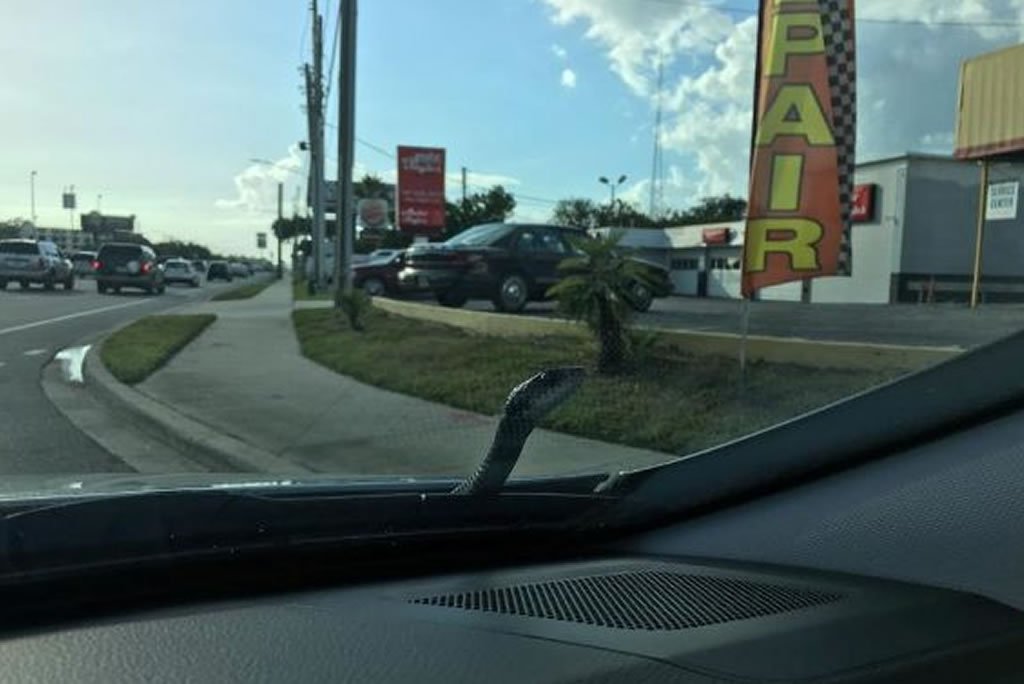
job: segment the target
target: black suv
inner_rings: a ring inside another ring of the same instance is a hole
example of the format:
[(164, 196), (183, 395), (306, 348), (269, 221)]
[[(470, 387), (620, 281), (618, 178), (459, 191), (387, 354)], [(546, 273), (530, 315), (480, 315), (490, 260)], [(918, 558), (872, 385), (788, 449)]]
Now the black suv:
[[(529, 301), (543, 300), (549, 288), (565, 276), (559, 270), (559, 264), (574, 253), (569, 237), (587, 239), (585, 231), (557, 226), (497, 223), (478, 226), (467, 230), (443, 243), (417, 246), (407, 251), (405, 259), (406, 266), (398, 276), (403, 289), (431, 290), (443, 306), (460, 307), (470, 299), (490, 299), (499, 311), (520, 312)], [(667, 295), (671, 289), (667, 273), (662, 267), (644, 262), (650, 269), (650, 281), (659, 285), (655, 291), (638, 282), (630, 291), (629, 302), (636, 310), (645, 311), (650, 307), (653, 297)]]
[(165, 289), (164, 272), (157, 259), (155, 252), (148, 246), (129, 243), (106, 243), (101, 246), (97, 255), (94, 271), (98, 293), (105, 293), (108, 289), (119, 292), (122, 287), (137, 288), (151, 294), (163, 294)]

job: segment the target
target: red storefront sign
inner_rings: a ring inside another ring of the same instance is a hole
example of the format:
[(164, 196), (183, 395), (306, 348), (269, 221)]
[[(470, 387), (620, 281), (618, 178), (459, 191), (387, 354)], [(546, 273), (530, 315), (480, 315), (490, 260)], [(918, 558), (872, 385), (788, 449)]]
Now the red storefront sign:
[(702, 240), (705, 245), (726, 245), (730, 243), (732, 239), (732, 231), (727, 228), (711, 228), (702, 230)]
[(854, 186), (854, 191), (851, 215), (851, 220), (856, 223), (870, 222), (874, 220), (875, 216), (875, 201), (877, 185), (873, 184), (862, 184)]
[(398, 167), (397, 200), (397, 220), (400, 230), (420, 234), (436, 234), (443, 231), (445, 223), (445, 150), (441, 148), (431, 148), (399, 146), (397, 152)]

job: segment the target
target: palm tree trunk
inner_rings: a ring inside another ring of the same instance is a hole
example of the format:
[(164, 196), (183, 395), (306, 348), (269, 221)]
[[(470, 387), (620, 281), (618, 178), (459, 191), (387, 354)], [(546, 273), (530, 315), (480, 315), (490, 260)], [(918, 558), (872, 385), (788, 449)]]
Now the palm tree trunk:
[(598, 338), (599, 344), (598, 373), (609, 374), (616, 372), (621, 368), (624, 358), (622, 327), (621, 322), (616, 315), (611, 304), (605, 296), (598, 299)]

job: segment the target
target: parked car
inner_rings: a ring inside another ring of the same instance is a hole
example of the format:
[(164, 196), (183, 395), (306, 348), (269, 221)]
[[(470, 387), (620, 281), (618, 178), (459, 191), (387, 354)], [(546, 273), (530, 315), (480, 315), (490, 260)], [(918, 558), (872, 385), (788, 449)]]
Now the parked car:
[(404, 250), (386, 250), (387, 254), (353, 266), (353, 286), (362, 289), (366, 294), (373, 296), (396, 295), (405, 290), (400, 282), (399, 275), (404, 266)]
[(52, 289), (60, 282), (65, 290), (74, 289), (74, 271), (71, 262), (63, 257), (53, 241), (25, 239), (0, 239), (0, 289), (6, 289), (8, 282), (18, 282), (24, 290), (34, 283), (40, 283), (47, 289)]
[(233, 261), (229, 263), (229, 270), (233, 277), (238, 277), (245, 278), (252, 275), (251, 271), (248, 265), (243, 262)]
[(191, 261), (192, 266), (201, 276), (205, 276), (208, 269), (208, 265), (206, 261), (201, 259)]
[(125, 287), (140, 289), (148, 293), (164, 294), (165, 286), (165, 277), (163, 269), (159, 264), (155, 252), (148, 246), (131, 243), (105, 243), (100, 248), (93, 268), (97, 282), (97, 291), (102, 294), (109, 289), (118, 292)]
[(199, 272), (195, 270), (191, 262), (181, 259), (170, 259), (164, 263), (163, 267), (164, 273), (164, 279), (167, 284), (182, 283), (194, 288), (199, 287), (201, 280)]
[(231, 282), (233, 278), (229, 265), (226, 261), (212, 261), (209, 265), (206, 276), (208, 281), (221, 280)]
[[(478, 226), (465, 231), (443, 243), (416, 246), (407, 251), (399, 280), (403, 288), (431, 289), (442, 306), (461, 307), (468, 299), (490, 299), (499, 311), (520, 312), (528, 302), (546, 299), (546, 291), (565, 276), (559, 269), (560, 263), (575, 252), (568, 238), (589, 239), (584, 231), (557, 226), (497, 223)], [(638, 282), (631, 287), (628, 294), (630, 306), (641, 311), (648, 309), (654, 297), (667, 295), (671, 290), (668, 272), (663, 267), (642, 261), (650, 270), (650, 281), (658, 286), (653, 288)]]
[(97, 255), (97, 251), (79, 251), (72, 254), (70, 258), (72, 262), (74, 274), (78, 277), (85, 277), (93, 275), (93, 263), (96, 259)]

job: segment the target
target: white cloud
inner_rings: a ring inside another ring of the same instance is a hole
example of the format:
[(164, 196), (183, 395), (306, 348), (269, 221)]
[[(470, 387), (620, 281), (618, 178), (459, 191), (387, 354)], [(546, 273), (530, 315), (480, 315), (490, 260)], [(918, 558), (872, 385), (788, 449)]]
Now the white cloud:
[(561, 46), (557, 44), (552, 44), (551, 49), (552, 53), (560, 60), (565, 60), (568, 55), (567, 50)]
[(278, 183), (286, 183), (302, 177), (301, 170), (305, 165), (297, 145), (289, 147), (287, 156), (270, 163), (266, 163), (254, 161), (233, 178), (237, 196), (233, 199), (217, 199), (214, 205), (220, 209), (241, 210), (252, 213), (261, 213), (276, 210), (277, 187)]
[(560, 81), (562, 86), (569, 88), (575, 88), (577, 83), (577, 77), (575, 73), (572, 69), (566, 68), (562, 72)]
[[(729, 192), (745, 196), (747, 182), (755, 35), (755, 17), (733, 17), (705, 3), (627, 2), (620, 0), (544, 0), (556, 25), (583, 27), (584, 36), (602, 48), (611, 69), (631, 92), (655, 107), (657, 64), (665, 65), (663, 144), (673, 160), (680, 162), (678, 192), (691, 193), (686, 204), (703, 195)], [(904, 23), (859, 22), (858, 27), (859, 105), (858, 155), (863, 159), (902, 153), (923, 146), (931, 150), (949, 152), (949, 137), (954, 121), (959, 64), (964, 58), (1023, 40), (1023, 28), (940, 25), (965, 22), (1024, 21), (1024, 0), (860, 0), (856, 10), (861, 18), (897, 20)], [(625, 192), (643, 195), (642, 181)], [(666, 182), (666, 204), (670, 203)]]

